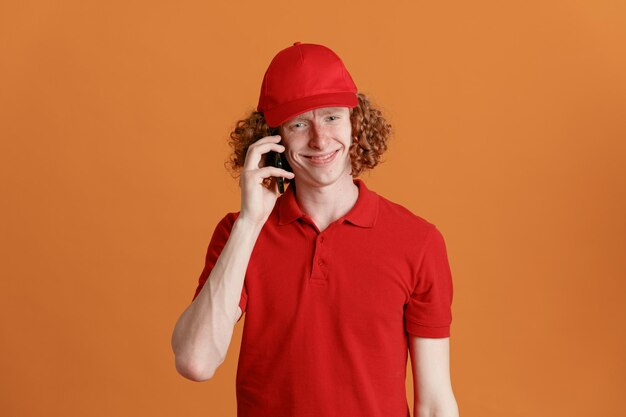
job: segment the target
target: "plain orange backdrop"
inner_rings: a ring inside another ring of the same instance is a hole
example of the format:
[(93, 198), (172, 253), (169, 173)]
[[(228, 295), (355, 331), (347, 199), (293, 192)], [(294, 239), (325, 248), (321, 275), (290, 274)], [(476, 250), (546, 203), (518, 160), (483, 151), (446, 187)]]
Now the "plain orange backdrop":
[[(359, 88), (384, 111), (395, 130), (385, 162), (363, 178), (370, 188), (436, 224), (445, 235), (455, 283), (451, 345), (452, 384), (463, 417), (552, 417), (625, 416), (626, 348), (626, 9), (624, 1), (590, 0), (504, 1), (270, 2), (27, 1), (4, 2), (0, 7), (0, 115), (2, 203), (2, 253), (0, 291), (0, 416), (14, 417), (235, 416), (235, 373), (244, 319), (237, 324), (228, 357), (213, 380), (199, 384), (185, 380), (175, 372), (169, 338), (176, 320), (191, 300), (215, 223), (228, 211), (239, 210), (239, 186), (223, 167), (229, 151), (226, 140), (235, 122), (254, 109), (264, 71), (275, 53), (296, 41), (327, 44), (342, 57)], [(412, 411), (412, 383), (407, 363), (407, 393)]]

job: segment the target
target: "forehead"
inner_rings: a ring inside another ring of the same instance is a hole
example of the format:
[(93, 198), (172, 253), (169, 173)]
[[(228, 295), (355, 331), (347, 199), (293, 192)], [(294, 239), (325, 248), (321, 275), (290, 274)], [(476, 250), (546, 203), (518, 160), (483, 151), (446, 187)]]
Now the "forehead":
[(289, 121), (295, 120), (306, 119), (312, 119), (318, 117), (324, 116), (329, 114), (336, 113), (348, 112), (350, 108), (344, 107), (323, 107), (325, 108), (314, 109), (310, 111), (302, 113), (296, 116)]

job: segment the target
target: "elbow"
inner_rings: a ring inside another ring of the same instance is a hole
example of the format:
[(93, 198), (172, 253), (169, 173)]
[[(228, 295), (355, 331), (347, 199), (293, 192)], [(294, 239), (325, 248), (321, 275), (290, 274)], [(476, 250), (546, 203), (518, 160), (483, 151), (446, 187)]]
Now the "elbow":
[(414, 416), (419, 417), (459, 417), (459, 409), (453, 394), (451, 392), (449, 396), (438, 401), (425, 403), (419, 402), (415, 404), (414, 412)]
[(414, 410), (414, 416), (419, 417), (459, 417), (458, 409), (451, 409), (447, 410), (428, 411), (422, 410)]
[(203, 382), (211, 379), (214, 377), (217, 367), (223, 362), (221, 361), (214, 366), (206, 362), (202, 363), (202, 361), (183, 359), (176, 355), (175, 365), (177, 372), (182, 376), (192, 381), (199, 382)]

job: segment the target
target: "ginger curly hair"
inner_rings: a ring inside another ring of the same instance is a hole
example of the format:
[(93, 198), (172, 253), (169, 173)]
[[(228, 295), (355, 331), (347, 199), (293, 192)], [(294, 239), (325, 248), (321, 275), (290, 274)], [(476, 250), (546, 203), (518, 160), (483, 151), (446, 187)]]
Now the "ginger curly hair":
[[(356, 177), (365, 171), (373, 168), (381, 161), (381, 157), (388, 147), (387, 143), (391, 135), (391, 126), (384, 118), (381, 111), (373, 106), (366, 95), (357, 92), (358, 105), (349, 111), (352, 128), (353, 141), (349, 150), (352, 168), (351, 174)], [(245, 119), (239, 120), (230, 135), (229, 145), (234, 149), (225, 165), (236, 179), (238, 177), (243, 167), (248, 148), (251, 144), (264, 137), (277, 133), (266, 124), (263, 112), (254, 111)], [(288, 171), (292, 171), (287, 161), (283, 157), (283, 168)], [(269, 178), (264, 181), (265, 187), (270, 187), (272, 182)], [(289, 183), (291, 179), (285, 178), (285, 182)]]

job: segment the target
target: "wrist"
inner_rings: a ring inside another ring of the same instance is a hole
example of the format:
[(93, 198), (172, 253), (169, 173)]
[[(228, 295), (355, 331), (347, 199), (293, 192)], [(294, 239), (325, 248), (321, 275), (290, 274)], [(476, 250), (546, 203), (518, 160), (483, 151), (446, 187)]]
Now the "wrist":
[(250, 231), (256, 234), (260, 233), (260, 232), (263, 227), (265, 220), (259, 221), (260, 220), (251, 219), (247, 217), (240, 214), (234, 222), (233, 229), (235, 228)]

